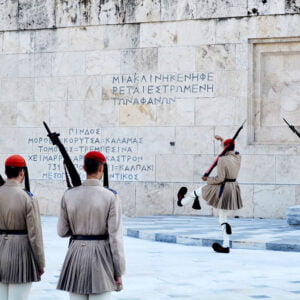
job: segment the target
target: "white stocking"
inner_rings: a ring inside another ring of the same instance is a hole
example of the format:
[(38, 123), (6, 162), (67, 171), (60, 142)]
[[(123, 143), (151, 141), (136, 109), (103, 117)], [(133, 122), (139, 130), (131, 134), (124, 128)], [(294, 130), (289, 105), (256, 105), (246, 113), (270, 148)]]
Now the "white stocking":
[(71, 293), (69, 294), (70, 298), (70, 300), (111, 300), (111, 292), (104, 292), (106, 293), (96, 294), (92, 294), (88, 295), (78, 294)]
[(111, 300), (111, 292), (105, 292), (105, 293), (94, 295), (89, 295), (89, 298), (87, 299), (92, 300)]
[(88, 295), (81, 294), (69, 293), (70, 300), (88, 300)]
[(196, 196), (195, 197), (195, 192), (199, 198), (200, 196), (201, 198), (202, 192), (201, 193), (202, 187), (199, 187), (198, 189), (192, 192), (188, 195), (184, 197), (181, 201), (181, 204), (184, 206), (188, 204), (189, 203), (190, 203), (195, 200)]
[(32, 285), (31, 281), (30, 283), (16, 284), (8, 284), (8, 300), (27, 300), (29, 296), (30, 290)]
[[(226, 225), (222, 223), (228, 223), (227, 220), (227, 216), (228, 212), (229, 211), (220, 209), (219, 212), (219, 222), (221, 226), (223, 234), (223, 247), (228, 248), (230, 244), (230, 240), (229, 237), (230, 235), (226, 233)], [(224, 225), (221, 225), (222, 224)]]
[(0, 299), (3, 300), (8, 300), (8, 284), (2, 283), (0, 283)]

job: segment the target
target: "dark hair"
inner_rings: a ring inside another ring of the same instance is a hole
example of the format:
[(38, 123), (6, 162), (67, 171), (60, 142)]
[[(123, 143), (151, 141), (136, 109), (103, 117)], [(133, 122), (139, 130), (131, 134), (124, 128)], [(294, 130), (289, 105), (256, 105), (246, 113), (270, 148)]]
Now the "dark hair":
[(93, 159), (87, 158), (84, 159), (84, 163), (85, 169), (87, 174), (93, 174), (97, 172), (100, 165), (102, 165), (104, 164)]
[(18, 177), (20, 172), (25, 169), (23, 168), (25, 167), (16, 167), (6, 166), (5, 168), (5, 172), (7, 176), (8, 179), (13, 178), (14, 178)]
[(235, 150), (235, 145), (233, 142), (227, 149), (227, 151), (231, 151)]

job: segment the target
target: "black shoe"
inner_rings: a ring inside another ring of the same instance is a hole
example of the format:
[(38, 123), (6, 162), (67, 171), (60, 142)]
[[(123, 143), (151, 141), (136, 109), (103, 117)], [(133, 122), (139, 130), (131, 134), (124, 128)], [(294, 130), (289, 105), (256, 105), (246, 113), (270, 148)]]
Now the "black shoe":
[(177, 196), (178, 202), (177, 200), (177, 205), (181, 207), (183, 206), (181, 202), (181, 201), (185, 196), (188, 190), (186, 187), (181, 187), (178, 192)]
[(224, 247), (219, 244), (219, 243), (213, 243), (212, 247), (215, 252), (222, 253), (228, 253), (230, 252), (230, 248), (228, 247)]

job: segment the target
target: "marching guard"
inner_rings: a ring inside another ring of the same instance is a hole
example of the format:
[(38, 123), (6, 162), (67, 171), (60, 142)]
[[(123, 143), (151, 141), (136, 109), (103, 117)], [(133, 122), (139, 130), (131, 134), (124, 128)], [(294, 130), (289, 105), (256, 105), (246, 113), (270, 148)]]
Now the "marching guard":
[(198, 197), (202, 197), (211, 207), (218, 209), (219, 221), (223, 234), (223, 246), (216, 242), (212, 246), (216, 252), (225, 253), (230, 253), (230, 236), (232, 233), (231, 227), (227, 220), (228, 212), (239, 209), (243, 207), (240, 190), (237, 179), (241, 164), (241, 155), (235, 151), (235, 143), (234, 139), (226, 139), (224, 142), (221, 137), (216, 135), (215, 139), (220, 141), (224, 148), (227, 148), (226, 153), (218, 158), (217, 165), (217, 176), (208, 176), (204, 175), (201, 179), (208, 184), (203, 187), (201, 187), (186, 196), (187, 189), (183, 186), (178, 193), (178, 206), (183, 206), (194, 201), (193, 207), (197, 207), (200, 208)]
[(123, 240), (121, 214), (121, 204), (117, 194), (101, 185), (100, 179), (102, 178), (106, 159), (102, 153), (97, 151), (91, 151), (85, 155), (83, 168), (87, 175), (87, 179), (80, 185), (66, 191), (61, 202), (61, 207), (58, 225), (58, 234), (62, 237), (71, 237), (68, 251), (66, 255), (60, 276), (57, 288), (70, 292), (70, 299), (77, 300), (103, 300), (110, 299), (111, 295), (111, 291), (122, 290), (122, 275), (125, 269), (125, 261), (123, 249)]
[(45, 261), (40, 216), (38, 203), (29, 191), (24, 191), (21, 184), (25, 178), (25, 185), (29, 187), (28, 174), (25, 160), (22, 156), (14, 155), (7, 158), (5, 162), (5, 172), (7, 176), (7, 180), (0, 188), (0, 300), (24, 300), (28, 299), (32, 283), (36, 281), (40, 281), (41, 276), (44, 272)]

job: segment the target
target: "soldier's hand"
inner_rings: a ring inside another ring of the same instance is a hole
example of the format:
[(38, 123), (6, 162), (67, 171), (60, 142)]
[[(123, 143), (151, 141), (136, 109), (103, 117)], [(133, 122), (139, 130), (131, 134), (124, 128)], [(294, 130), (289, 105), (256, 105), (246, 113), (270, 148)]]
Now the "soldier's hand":
[(223, 139), (221, 136), (217, 135), (215, 135), (215, 139), (221, 141), (222, 143)]
[(202, 179), (203, 181), (207, 181), (207, 179), (208, 177), (203, 176)]
[(123, 289), (122, 278), (123, 277), (119, 276), (117, 278), (116, 276), (115, 282), (117, 286), (117, 291), (121, 291)]

